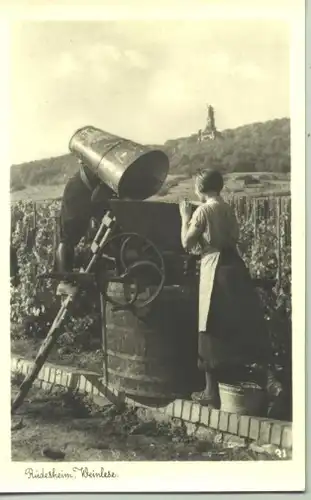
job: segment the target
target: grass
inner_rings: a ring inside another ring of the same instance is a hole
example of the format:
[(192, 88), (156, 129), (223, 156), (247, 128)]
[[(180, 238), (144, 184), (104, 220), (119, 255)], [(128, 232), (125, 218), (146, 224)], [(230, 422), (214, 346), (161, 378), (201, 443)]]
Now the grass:
[[(253, 197), (290, 195), (290, 182), (289, 177), (282, 174), (268, 173), (235, 173), (224, 175), (225, 186), (224, 191), (224, 196), (232, 194), (237, 195), (249, 196)], [(153, 198), (154, 200), (175, 202), (183, 198), (195, 199), (194, 186), (194, 182), (191, 178), (183, 176), (175, 176), (171, 175), (158, 194)], [(244, 180), (241, 178), (246, 175), (250, 175), (259, 180), (259, 184), (251, 184), (247, 186), (244, 185)]]
[(10, 196), (11, 198), (11, 202), (24, 201), (38, 201), (53, 200), (58, 199), (62, 197), (65, 185), (63, 184), (61, 185), (44, 185), (28, 186), (23, 189), (17, 191), (11, 192)]
[[(32, 388), (23, 404), (13, 418), (13, 427), (15, 418), (23, 423), (11, 432), (13, 461), (50, 461), (47, 451), (61, 452), (62, 457), (55, 460), (76, 461), (203, 461), (243, 461), (272, 460), (276, 458), (266, 453), (258, 453), (246, 447), (227, 448), (223, 443), (215, 444), (209, 440), (202, 441), (188, 435), (185, 426), (179, 421), (158, 422), (142, 415), (137, 408), (118, 408), (108, 403), (104, 408), (99, 408), (86, 397), (55, 386), (49, 393), (40, 389)], [(12, 388), (12, 396), (16, 396), (17, 388), (13, 383)]]
[[(290, 179), (288, 174), (279, 174), (267, 172), (257, 173), (236, 173), (225, 174), (225, 192), (230, 194), (253, 196), (267, 196), (290, 195)], [(157, 195), (151, 199), (162, 201), (177, 201), (181, 198), (188, 197), (193, 200), (195, 197), (193, 186), (193, 179), (185, 175), (176, 175), (170, 174), (165, 183)], [(20, 190), (11, 193), (11, 202), (26, 200), (24, 201), (40, 201), (60, 199), (64, 190), (65, 184), (57, 185), (44, 185), (28, 186)], [(259, 180), (259, 184), (245, 186), (242, 178), (246, 175), (250, 175)]]

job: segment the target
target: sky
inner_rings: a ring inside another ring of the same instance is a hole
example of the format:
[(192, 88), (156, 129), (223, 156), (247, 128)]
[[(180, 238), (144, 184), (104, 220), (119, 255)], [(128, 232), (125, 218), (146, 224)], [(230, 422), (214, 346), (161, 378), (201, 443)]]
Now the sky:
[(167, 140), (195, 133), (206, 124), (206, 104), (212, 104), (215, 109), (216, 127), (221, 130), (250, 123), (289, 116), (289, 53), (290, 43), (288, 26), (282, 21), (261, 19), (229, 20), (206, 19), (201, 21), (70, 21), (26, 21), (14, 25), (11, 41), (11, 151), (12, 163), (19, 163), (68, 153), (68, 141), (78, 127), (93, 125), (109, 132), (142, 143), (162, 144)]

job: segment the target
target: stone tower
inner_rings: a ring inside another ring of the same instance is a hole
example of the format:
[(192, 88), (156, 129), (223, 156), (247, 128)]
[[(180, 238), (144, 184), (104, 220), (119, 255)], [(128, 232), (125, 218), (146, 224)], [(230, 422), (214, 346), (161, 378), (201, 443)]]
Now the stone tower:
[(205, 140), (212, 140), (216, 139), (216, 137), (220, 136), (219, 132), (217, 130), (215, 123), (215, 115), (213, 106), (209, 104), (207, 104), (207, 116), (206, 125), (204, 130), (200, 129), (198, 133), (198, 142), (201, 142)]

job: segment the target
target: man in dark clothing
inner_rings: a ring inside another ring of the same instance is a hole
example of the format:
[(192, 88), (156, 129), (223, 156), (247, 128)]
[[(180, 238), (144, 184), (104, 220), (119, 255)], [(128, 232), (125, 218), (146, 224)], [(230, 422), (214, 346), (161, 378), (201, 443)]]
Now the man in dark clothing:
[[(62, 200), (60, 219), (60, 242), (56, 254), (56, 267), (58, 272), (72, 272), (74, 263), (74, 255), (75, 247), (86, 233), (90, 223), (91, 218), (103, 218), (109, 207), (108, 201), (115, 196), (114, 192), (107, 186), (84, 164), (80, 161), (80, 169), (66, 184)], [(58, 287), (57, 293), (58, 295), (74, 293), (75, 287), (65, 282), (61, 282)]]

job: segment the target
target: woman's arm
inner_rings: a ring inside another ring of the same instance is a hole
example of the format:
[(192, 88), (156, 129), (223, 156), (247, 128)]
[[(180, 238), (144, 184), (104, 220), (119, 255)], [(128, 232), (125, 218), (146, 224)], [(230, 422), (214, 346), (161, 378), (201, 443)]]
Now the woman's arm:
[(203, 215), (200, 207), (195, 211), (192, 217), (191, 216), (192, 211), (191, 206), (188, 202), (183, 202), (180, 204), (181, 222), (181, 238), (182, 246), (188, 251), (198, 244), (204, 229), (204, 224)]
[(199, 243), (200, 238), (202, 234), (202, 230), (195, 225), (193, 223), (192, 225), (190, 220), (182, 220), (181, 239), (183, 247), (188, 251), (192, 248)]

